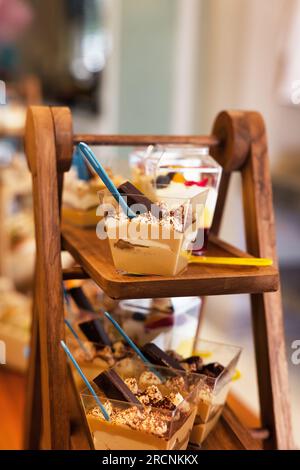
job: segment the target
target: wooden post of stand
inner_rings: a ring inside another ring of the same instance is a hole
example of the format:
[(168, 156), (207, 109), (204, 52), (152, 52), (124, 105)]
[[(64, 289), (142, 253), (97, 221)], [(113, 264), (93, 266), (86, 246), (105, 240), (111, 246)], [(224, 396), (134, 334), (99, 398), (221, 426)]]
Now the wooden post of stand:
[[(39, 436), (36, 436), (37, 421), (42, 417), (43, 445), (45, 449), (69, 449), (69, 424), (68, 401), (65, 385), (67, 380), (67, 367), (65, 355), (60, 345), (60, 340), (64, 339), (63, 296), (62, 289), (59, 202), (58, 171), (61, 167), (61, 162), (57, 161), (58, 147), (54, 126), (55, 121), (49, 107), (31, 107), (27, 112), (25, 146), (30, 170), (32, 174), (36, 246), (37, 246), (34, 297), (35, 302), (32, 331), (32, 338), (28, 382), (28, 389), (30, 406), (25, 433), (27, 447), (36, 447), (40, 445)], [(41, 411), (39, 407), (39, 402), (35, 403), (35, 395), (41, 393)], [(40, 360), (36, 357), (40, 353)], [(71, 154), (68, 161), (71, 162)]]
[[(259, 113), (253, 112), (221, 112), (214, 123), (213, 132), (221, 141), (221, 146), (214, 148), (214, 156), (223, 167), (225, 171), (225, 181), (218, 199), (216, 224), (214, 230), (219, 229), (220, 215), (223, 211), (225, 199), (222, 193), (227, 190), (227, 173), (233, 171), (240, 170), (242, 179), (244, 215), (247, 249), (253, 256), (271, 258), (277, 267), (277, 261), (272, 192), (265, 127), (263, 119)], [(276, 292), (251, 295), (252, 316), (260, 405), (262, 427), (269, 430), (269, 438), (263, 441), (265, 448), (292, 449), (293, 445), (289, 395), (287, 365), (285, 349), (281, 295), (280, 290)]]

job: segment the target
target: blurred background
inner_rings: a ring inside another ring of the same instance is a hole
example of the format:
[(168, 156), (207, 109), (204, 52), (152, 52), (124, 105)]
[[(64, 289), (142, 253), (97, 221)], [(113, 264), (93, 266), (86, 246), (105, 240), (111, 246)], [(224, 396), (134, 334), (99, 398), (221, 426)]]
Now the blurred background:
[[(29, 335), (31, 291), (34, 254), (31, 190), (31, 182), (24, 159), (22, 139), (26, 105), (42, 103), (71, 106), (75, 131), (95, 133), (150, 133), (208, 134), (216, 114), (223, 109), (249, 109), (261, 112), (266, 122), (273, 182), (279, 259), (281, 271), (286, 339), (295, 440), (300, 446), (300, 366), (293, 365), (291, 359), (293, 341), (300, 338), (300, 216), (300, 58), (298, 49), (300, 41), (300, 0), (118, 0), (0, 0), (0, 79), (6, 84), (6, 104), (0, 104), (0, 338), (17, 331), (23, 350), (17, 357), (10, 357), (11, 369), (24, 371), (26, 367), (26, 347)], [(234, 386), (235, 393), (254, 415), (259, 412), (249, 304), (244, 296), (209, 298), (203, 330), (203, 338), (231, 342), (242, 345), (244, 349), (240, 366), (242, 377)], [(1, 410), (2, 422), (7, 421), (5, 438), (0, 437), (0, 448), (19, 448), (22, 440), (10, 418), (10, 411), (17, 405), (21, 411), (24, 400), (24, 381), (22, 375), (4, 375), (1, 367), (1, 390), (11, 390), (13, 401)], [(222, 238), (244, 248), (242, 214), (239, 178), (236, 174), (231, 185), (221, 232)], [(98, 155), (107, 164), (126, 174), (128, 165), (125, 153), (107, 149)], [(17, 382), (17, 390), (11, 388)]]

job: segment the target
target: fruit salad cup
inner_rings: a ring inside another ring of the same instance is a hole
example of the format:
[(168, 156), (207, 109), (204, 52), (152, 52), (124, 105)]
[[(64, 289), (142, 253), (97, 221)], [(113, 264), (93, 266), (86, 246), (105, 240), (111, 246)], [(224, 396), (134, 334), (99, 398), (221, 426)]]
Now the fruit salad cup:
[(213, 158), (209, 156), (207, 147), (197, 147), (189, 145), (176, 146), (172, 145), (164, 146), (158, 145), (156, 146), (151, 146), (146, 149), (139, 149), (133, 152), (130, 157), (133, 184), (154, 200), (172, 196), (193, 198), (202, 191), (208, 190), (207, 200), (205, 206), (205, 210), (203, 224), (200, 228), (204, 233), (204, 239), (202, 244), (202, 236), (192, 254), (200, 254), (206, 250), (209, 230), (212, 224), (217, 198), (222, 169)]

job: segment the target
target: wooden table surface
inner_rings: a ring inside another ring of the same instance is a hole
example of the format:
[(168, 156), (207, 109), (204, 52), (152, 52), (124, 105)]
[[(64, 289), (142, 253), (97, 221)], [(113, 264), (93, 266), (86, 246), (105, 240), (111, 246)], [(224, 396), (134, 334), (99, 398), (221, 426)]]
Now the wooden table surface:
[(1, 419), (0, 432), (0, 450), (18, 450), (22, 449), (23, 426), (25, 399), (25, 394), (26, 380), (24, 375), (11, 371), (1, 364), (0, 369), (0, 415)]

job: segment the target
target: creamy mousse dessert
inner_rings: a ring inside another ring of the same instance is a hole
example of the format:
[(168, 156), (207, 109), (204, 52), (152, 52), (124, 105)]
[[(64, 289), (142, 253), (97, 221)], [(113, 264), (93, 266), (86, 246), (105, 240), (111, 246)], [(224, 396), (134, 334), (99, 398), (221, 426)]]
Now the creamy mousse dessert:
[(196, 417), (190, 438), (190, 442), (195, 445), (200, 445), (205, 439), (216, 424), (221, 414), (225, 404), (232, 376), (227, 368), (217, 362), (215, 363), (209, 363), (205, 365), (200, 356), (192, 356), (180, 362), (185, 369), (193, 373), (204, 375), (207, 377), (207, 381), (199, 391), (199, 400)]
[(164, 202), (154, 203), (134, 187), (129, 181), (117, 189), (125, 196), (130, 207), (134, 207), (137, 215), (131, 219), (121, 210), (117, 210), (108, 214), (105, 219), (105, 229), (109, 242), (114, 263), (117, 270), (134, 274), (151, 274), (173, 276), (185, 269), (188, 263), (188, 256), (191, 240), (195, 235), (195, 229), (192, 214), (192, 206), (189, 200), (180, 199), (176, 206), (172, 200), (173, 208), (169, 209), (168, 204)]
[(199, 399), (195, 421), (190, 438), (191, 443), (197, 445), (201, 444), (216, 424), (221, 414), (226, 401), (231, 382), (240, 353), (240, 348), (202, 340), (197, 344), (201, 347), (204, 357), (220, 360), (223, 356), (223, 365), (219, 362), (207, 362), (198, 354), (184, 358), (177, 353), (171, 350), (164, 352), (155, 344), (151, 343), (144, 345), (141, 349), (143, 353), (150, 362), (157, 365), (162, 365), (180, 370), (184, 369), (187, 373), (199, 375), (206, 378), (199, 391)]
[(195, 375), (188, 380), (185, 372), (170, 374), (170, 370), (158, 366), (153, 372), (140, 364), (133, 375), (126, 374), (122, 376), (122, 364), (120, 363), (114, 368), (104, 372), (94, 379), (100, 397), (109, 416), (109, 421), (105, 420), (99, 407), (95, 405), (95, 400), (83, 392), (81, 396), (85, 409), (89, 427), (93, 437), (94, 445), (96, 450), (186, 450), (196, 413), (198, 390), (201, 380)]

